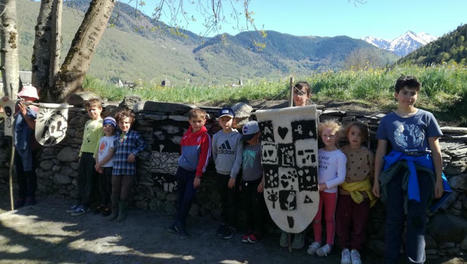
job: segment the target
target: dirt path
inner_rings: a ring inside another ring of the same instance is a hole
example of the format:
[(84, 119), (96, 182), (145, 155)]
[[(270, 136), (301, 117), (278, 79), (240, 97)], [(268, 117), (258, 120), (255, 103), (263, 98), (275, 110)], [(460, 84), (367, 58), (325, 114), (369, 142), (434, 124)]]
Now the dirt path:
[[(1, 198), (0, 206), (2, 210), (0, 214), (0, 263), (159, 263), (221, 263), (225, 264), (244, 263), (339, 263), (339, 257), (337, 251), (327, 258), (309, 257), (303, 249), (290, 253), (285, 249), (278, 247), (278, 239), (277, 235), (271, 235), (255, 245), (241, 244), (239, 233), (231, 240), (221, 240), (214, 235), (218, 223), (212, 220), (201, 218), (190, 218), (191, 236), (187, 241), (166, 232), (166, 228), (171, 221), (171, 217), (159, 215), (155, 212), (132, 209), (126, 223), (115, 223), (106, 221), (102, 216), (91, 213), (75, 218), (64, 212), (71, 202), (54, 197), (42, 198), (37, 205), (25, 207), (13, 212), (8, 212), (8, 202)], [(367, 257), (366, 263), (379, 263), (378, 259)], [(435, 262), (438, 263), (463, 263), (458, 259), (454, 259), (448, 262)]]

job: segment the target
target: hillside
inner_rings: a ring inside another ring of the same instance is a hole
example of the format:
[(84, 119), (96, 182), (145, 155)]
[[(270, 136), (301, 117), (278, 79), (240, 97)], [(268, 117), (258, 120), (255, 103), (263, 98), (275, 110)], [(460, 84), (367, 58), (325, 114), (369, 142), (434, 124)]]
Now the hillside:
[(460, 26), (455, 30), (445, 35), (410, 54), (405, 57), (400, 59), (397, 63), (410, 63), (422, 65), (441, 64), (441, 63), (454, 62), (466, 65), (467, 63), (467, 24)]
[[(202, 85), (233, 83), (242, 80), (258, 78), (274, 79), (291, 74), (298, 76), (308, 75), (313, 71), (339, 70), (347, 66), (346, 61), (349, 55), (359, 50), (376, 54), (378, 63), (384, 65), (395, 61), (396, 57), (388, 52), (382, 51), (361, 40), (353, 39), (345, 36), (331, 37), (299, 37), (267, 30), (264, 37), (258, 32), (243, 32), (233, 36), (224, 34), (209, 38), (205, 38), (188, 31), (174, 29), (162, 23), (155, 21), (127, 5), (117, 2), (109, 27), (106, 31), (93, 59), (89, 74), (103, 80), (113, 80), (120, 79), (132, 81), (139, 79), (145, 82), (158, 84), (162, 79), (168, 79), (174, 84), (194, 83)], [(20, 35), (20, 61), (21, 69), (30, 69), (30, 61), (34, 39), (34, 27), (39, 8), (39, 2), (24, 0), (17, 0), (18, 12), (22, 18), (18, 24)], [(62, 58), (64, 57), (74, 34), (77, 29), (89, 2), (85, 0), (67, 1), (64, 9), (63, 44)]]

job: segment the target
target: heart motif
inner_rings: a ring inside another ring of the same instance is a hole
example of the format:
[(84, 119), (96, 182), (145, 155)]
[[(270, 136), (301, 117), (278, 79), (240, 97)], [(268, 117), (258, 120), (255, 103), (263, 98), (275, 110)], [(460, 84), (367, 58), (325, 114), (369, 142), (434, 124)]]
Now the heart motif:
[(288, 128), (286, 127), (280, 127), (279, 125), (278, 130), (278, 132), (281, 138), (284, 139), (286, 136), (288, 132)]
[(288, 181), (285, 181), (281, 180), (281, 185), (282, 183), (283, 188), (287, 188), (288, 184), (289, 185)]

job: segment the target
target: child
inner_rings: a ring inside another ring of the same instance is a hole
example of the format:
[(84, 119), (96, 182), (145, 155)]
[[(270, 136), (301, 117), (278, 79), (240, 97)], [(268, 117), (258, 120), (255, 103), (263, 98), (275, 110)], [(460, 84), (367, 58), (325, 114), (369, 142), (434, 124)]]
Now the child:
[(178, 161), (178, 168), (176, 174), (178, 185), (178, 191), (177, 214), (174, 222), (167, 230), (172, 233), (177, 233), (184, 238), (190, 236), (186, 231), (186, 221), (196, 190), (199, 186), (201, 181), (201, 177), (207, 166), (211, 150), (211, 141), (205, 126), (206, 120), (206, 112), (198, 107), (189, 111), (189, 121), (190, 126), (183, 136), (180, 143), (181, 147), (181, 155)]
[[(300, 107), (305, 106), (310, 103), (311, 88), (308, 82), (303, 81), (299, 81), (294, 85), (293, 92), (293, 100), (294, 106)], [(305, 231), (297, 234), (291, 234), (293, 239), (291, 247), (295, 249), (300, 249), (304, 247), (305, 243)], [(288, 247), (288, 237), (286, 232), (281, 232), (280, 243), (280, 247)]]
[(372, 204), (376, 201), (371, 191), (372, 186), (369, 179), (373, 176), (373, 164), (374, 158), (372, 152), (361, 144), (367, 141), (368, 135), (367, 128), (365, 124), (358, 122), (354, 122), (347, 126), (345, 133), (349, 143), (340, 149), (346, 155), (347, 161), (347, 166), (345, 182), (339, 186), (339, 191), (336, 215), (336, 232), (338, 244), (342, 248), (341, 259), (341, 264), (361, 264), (360, 254), (359, 253), (365, 240), (365, 234), (370, 208), (370, 203)]
[(262, 176), (261, 156), (260, 133), (258, 122), (254, 121), (249, 121), (242, 127), (243, 136), (242, 140), (246, 143), (243, 149), (242, 175), (241, 190), (246, 211), (248, 227), (248, 232), (242, 236), (242, 242), (247, 243), (255, 243), (262, 236), (263, 232), (265, 209), (264, 199), (262, 194), (263, 190), (264, 180)]
[[(34, 132), (36, 115), (37, 117), (38, 108), (32, 105), (28, 106), (26, 103), (34, 102), (39, 99), (38, 93), (36, 88), (30, 85), (26, 85), (22, 89), (18, 94), (20, 98), (16, 106), (16, 110), (14, 124), (14, 141), (15, 147), (14, 160), (18, 185), (18, 198), (15, 202), (15, 208), (19, 208), (25, 205), (36, 205), (35, 193), (37, 186), (37, 177), (35, 171), (37, 159), (35, 158), (37, 150), (34, 143), (35, 141)], [(6, 102), (10, 99), (5, 96), (2, 101)]]
[(99, 207), (101, 212), (104, 216), (108, 216), (111, 212), (110, 208), (111, 208), (110, 200), (111, 196), (111, 183), (112, 177), (113, 157), (115, 149), (114, 147), (114, 143), (117, 138), (114, 134), (115, 130), (117, 126), (116, 120), (112, 117), (106, 117), (103, 121), (103, 126), (104, 136), (100, 138), (99, 144), (99, 148), (96, 157), (97, 162), (95, 166), (96, 171), (100, 174), (98, 183), (101, 197), (101, 203)]
[[(319, 124), (319, 133), (325, 147), (318, 150), (319, 167), (318, 174), (318, 186), (320, 198), (318, 211), (313, 221), (314, 241), (309, 247), (307, 251), (310, 255), (316, 254), (319, 256), (327, 256), (330, 252), (334, 243), (335, 219), (335, 215), (337, 195), (337, 186), (345, 181), (346, 169), (346, 157), (336, 146), (337, 133), (340, 129), (340, 125), (332, 119)], [(322, 215), (324, 205), (324, 215), (326, 223), (326, 244), (321, 247), (322, 233)]]
[(79, 154), (80, 160), (79, 159), (78, 194), (78, 203), (70, 208), (67, 212), (70, 212), (72, 216), (77, 216), (85, 214), (91, 204), (92, 197), (95, 186), (94, 185), (94, 178), (96, 177), (95, 166), (95, 161), (94, 157), (97, 151), (99, 140), (103, 133), (102, 130), (102, 117), (101, 119), (102, 106), (99, 99), (94, 98), (87, 101), (85, 105), (88, 115), (92, 119), (87, 121), (84, 128), (83, 139)]
[[(407, 223), (406, 242), (406, 253), (410, 263), (423, 263), (425, 259), (425, 243), (424, 238), (426, 219), (426, 212), (430, 201), (433, 197), (438, 198), (443, 194), (442, 171), (442, 162), (440, 146), (438, 140), (442, 133), (435, 118), (432, 113), (416, 108), (415, 105), (421, 85), (415, 77), (409, 76), (401, 76), (395, 83), (395, 97), (398, 103), (397, 109), (381, 119), (377, 132), (378, 143), (375, 158), (375, 180), (372, 192), (386, 202), (385, 244), (384, 263), (397, 263), (401, 246), (401, 236), (404, 225), (404, 214), (406, 214)], [(391, 152), (385, 156), (388, 146), (392, 148)]]
[(217, 229), (217, 235), (226, 239), (231, 239), (233, 236), (233, 227), (235, 226), (236, 212), (235, 202), (236, 188), (236, 178), (241, 166), (243, 146), (241, 140), (242, 136), (237, 130), (232, 128), (233, 119), (235, 115), (231, 108), (222, 108), (219, 113), (218, 122), (222, 129), (213, 136), (212, 147), (212, 152), (217, 174), (217, 187), (221, 200), (223, 224)]
[(125, 220), (127, 216), (128, 196), (136, 174), (136, 157), (145, 147), (145, 143), (143, 139), (137, 131), (131, 129), (132, 126), (135, 120), (135, 115), (131, 110), (125, 109), (116, 113), (116, 118), (119, 128), (116, 134), (116, 140), (114, 144), (115, 152), (113, 159), (112, 180), (111, 209), (112, 213), (109, 217), (109, 220), (117, 219), (117, 222), (121, 222)]

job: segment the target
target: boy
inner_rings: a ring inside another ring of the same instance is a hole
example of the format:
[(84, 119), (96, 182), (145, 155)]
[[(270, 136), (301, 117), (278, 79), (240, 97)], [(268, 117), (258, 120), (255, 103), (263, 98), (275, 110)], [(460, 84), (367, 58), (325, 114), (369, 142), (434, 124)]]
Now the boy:
[(241, 166), (243, 149), (241, 140), (242, 136), (237, 130), (232, 128), (233, 120), (235, 116), (233, 110), (230, 108), (225, 107), (220, 110), (218, 120), (222, 130), (218, 131), (213, 137), (212, 148), (212, 152), (217, 174), (217, 187), (221, 200), (222, 214), (223, 222), (217, 230), (217, 235), (226, 239), (231, 239), (233, 236), (233, 226), (235, 225), (236, 213), (235, 202), (236, 188), (236, 178)]
[[(416, 102), (421, 85), (415, 77), (409, 76), (401, 76), (395, 83), (395, 97), (398, 103), (397, 110), (388, 114), (381, 119), (377, 132), (378, 144), (375, 157), (375, 180), (372, 192), (386, 202), (385, 246), (384, 263), (397, 263), (401, 244), (401, 236), (404, 225), (404, 212), (407, 220), (406, 249), (407, 258), (410, 263), (425, 263), (425, 245), (424, 236), (426, 220), (426, 211), (430, 201), (433, 197), (438, 198), (443, 194), (442, 175), (442, 163), (440, 146), (438, 140), (442, 133), (435, 118), (432, 113), (419, 109), (414, 106)], [(385, 156), (388, 145), (393, 149), (390, 153)]]
[(309, 102), (309, 100), (311, 96), (311, 89), (309, 83), (305, 81), (300, 81), (295, 84), (293, 91), (293, 98), (294, 106), (306, 106)]
[(116, 120), (112, 117), (106, 117), (103, 121), (103, 129), (104, 135), (100, 138), (98, 151), (96, 155), (96, 162), (95, 168), (99, 175), (99, 190), (101, 197), (101, 202), (98, 208), (104, 216), (108, 216), (110, 212), (111, 180), (112, 180), (113, 154), (114, 156), (115, 148), (114, 143), (117, 138), (115, 135), (115, 130), (117, 125)]
[(88, 115), (91, 119), (87, 121), (84, 128), (83, 139), (79, 154), (80, 160), (79, 159), (78, 194), (78, 199), (77, 204), (72, 206), (68, 212), (70, 212), (72, 216), (77, 216), (85, 214), (87, 212), (90, 205), (94, 189), (94, 179), (96, 175), (95, 170), (95, 160), (94, 158), (98, 148), (99, 139), (103, 135), (102, 126), (103, 126), (101, 117), (102, 107), (100, 100), (96, 98), (94, 98), (87, 101), (85, 105)]
[(190, 126), (183, 136), (180, 143), (181, 147), (181, 155), (178, 161), (178, 168), (175, 176), (177, 180), (178, 186), (177, 214), (174, 223), (168, 229), (169, 232), (178, 234), (185, 238), (189, 236), (186, 230), (186, 219), (192, 203), (193, 198), (201, 181), (201, 177), (207, 166), (211, 150), (211, 141), (205, 126), (207, 113), (203, 110), (198, 108), (194, 108), (189, 111), (189, 121)]
[(248, 228), (246, 234), (242, 236), (242, 243), (256, 243), (259, 238), (263, 235), (264, 223), (265, 207), (263, 195), (264, 183), (263, 172), (261, 164), (261, 150), (260, 137), (261, 133), (257, 121), (249, 121), (242, 128), (243, 135), (242, 140), (246, 143), (243, 149), (242, 162), (242, 171), (241, 192), (246, 212)]

